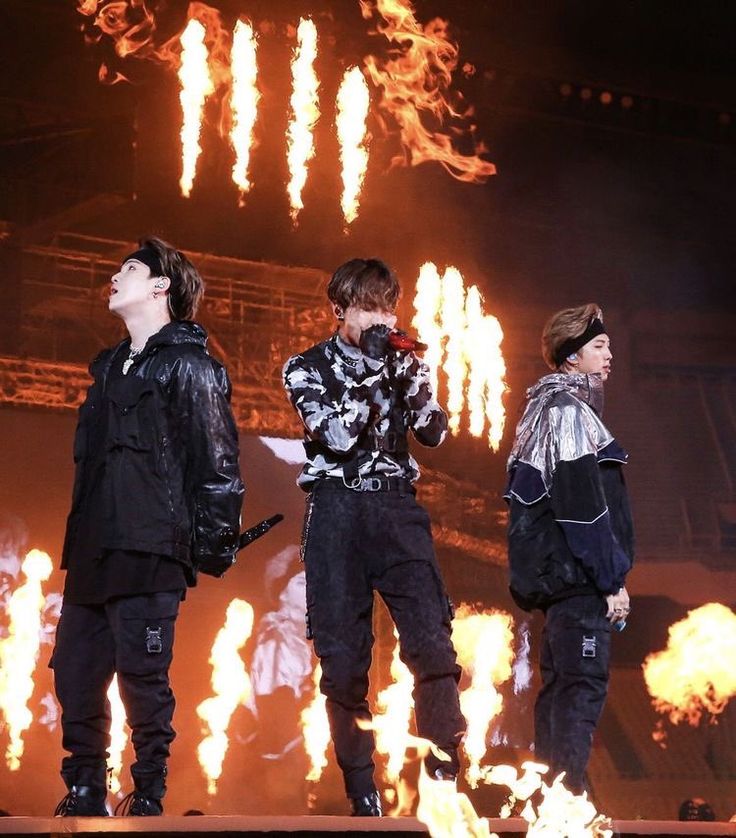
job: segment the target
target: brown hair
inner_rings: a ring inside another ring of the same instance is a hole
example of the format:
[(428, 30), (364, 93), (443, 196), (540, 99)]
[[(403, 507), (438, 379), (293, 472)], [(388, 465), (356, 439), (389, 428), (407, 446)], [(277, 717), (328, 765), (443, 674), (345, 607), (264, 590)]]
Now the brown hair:
[(345, 263), (336, 269), (328, 285), (327, 294), (330, 301), (345, 310), (352, 305), (367, 311), (383, 310), (394, 311), (400, 294), (400, 286), (394, 273), (385, 263), (377, 259), (362, 259), (356, 258)]
[(545, 362), (551, 369), (555, 370), (562, 366), (554, 360), (558, 349), (567, 341), (583, 334), (593, 319), (597, 318), (602, 320), (602, 310), (596, 303), (589, 303), (584, 305), (559, 311), (550, 318), (545, 325), (542, 334), (542, 355)]
[(163, 270), (163, 275), (169, 278), (171, 283), (168, 290), (170, 311), (174, 320), (190, 320), (194, 318), (200, 302), (204, 293), (204, 282), (200, 274), (188, 258), (181, 252), (168, 243), (157, 237), (145, 237), (139, 241), (139, 247), (151, 249), (157, 254)]

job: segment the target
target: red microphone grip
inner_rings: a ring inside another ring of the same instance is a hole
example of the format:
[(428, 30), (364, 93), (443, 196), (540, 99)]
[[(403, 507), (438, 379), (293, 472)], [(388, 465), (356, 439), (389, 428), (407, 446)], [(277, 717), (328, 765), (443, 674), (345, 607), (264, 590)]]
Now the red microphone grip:
[(400, 330), (392, 330), (388, 336), (388, 342), (390, 347), (395, 350), (401, 352), (422, 352), (428, 350), (428, 345)]

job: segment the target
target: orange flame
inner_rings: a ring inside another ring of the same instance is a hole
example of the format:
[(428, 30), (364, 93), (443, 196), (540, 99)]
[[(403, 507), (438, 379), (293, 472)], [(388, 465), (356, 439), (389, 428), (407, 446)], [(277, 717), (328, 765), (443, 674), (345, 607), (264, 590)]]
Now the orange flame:
[(25, 583), (14, 591), (6, 605), (9, 618), (8, 635), (0, 640), (0, 706), (9, 735), (5, 756), (10, 771), (18, 770), (24, 750), (23, 734), (31, 725), (33, 717), (28, 705), (34, 689), (33, 674), (38, 660), (41, 638), (42, 616), (45, 600), (42, 590), (41, 583), (49, 578), (52, 568), (50, 557), (42, 551), (34, 549), (27, 553), (20, 568), (26, 579)]
[(499, 448), (505, 424), (503, 396), (506, 391), (505, 377), (506, 367), (501, 348), (503, 333), (499, 322), (494, 316), (483, 314), (482, 297), (477, 287), (472, 285), (466, 294), (462, 275), (455, 267), (449, 266), (441, 277), (435, 263), (428, 262), (421, 266), (414, 299), (415, 313), (412, 324), (429, 348), (425, 354), (425, 359), (430, 368), (433, 387), (437, 391), (438, 371), (441, 366), (447, 374), (449, 426), (453, 435), (459, 432), (463, 410), (468, 407), (470, 434), (479, 438), (487, 425), (489, 446), (496, 452)]
[[(510, 790), (510, 798), (502, 813), (502, 817), (508, 817), (516, 801), (527, 801), (520, 815), (528, 822), (527, 835), (536, 838), (566, 838), (570, 836), (589, 836), (593, 838), (611, 838), (610, 820), (597, 812), (595, 807), (587, 797), (587, 792), (577, 796), (564, 787), (564, 773), (555, 778), (551, 785), (545, 783), (541, 777), (549, 770), (546, 765), (528, 761), (522, 764), (522, 772), (520, 776), (515, 767), (508, 765), (485, 767), (482, 771), (482, 779), (486, 784), (506, 785)], [(541, 791), (542, 801), (536, 810), (530, 798), (537, 791)]]
[(120, 776), (122, 769), (122, 758), (128, 739), (128, 730), (126, 722), (126, 713), (120, 695), (117, 674), (115, 674), (106, 694), (111, 706), (111, 742), (108, 749), (109, 755), (107, 762), (109, 772), (109, 788), (114, 795), (121, 791)]
[(253, 610), (249, 603), (240, 599), (233, 599), (227, 608), (225, 624), (216, 636), (209, 659), (213, 667), (211, 679), (214, 695), (202, 702), (197, 708), (197, 715), (205, 722), (207, 736), (200, 742), (197, 750), (199, 762), (208, 780), (208, 794), (215, 794), (218, 780), (221, 775), (223, 761), (229, 745), (227, 730), (231, 717), (239, 705), (245, 702), (251, 694), (251, 682), (240, 655), (239, 651), (251, 635), (253, 624)]
[(462, 604), (457, 610), (453, 625), (453, 641), (460, 665), (471, 678), (471, 685), (460, 694), (461, 709), (468, 725), (463, 747), (470, 763), (465, 776), (471, 788), (476, 788), (481, 775), (480, 763), (486, 751), (486, 737), (492, 719), (500, 713), (503, 706), (503, 699), (496, 687), (511, 677), (514, 654), (513, 618), (504, 612), (485, 611), (477, 614), (470, 606)]
[(390, 669), (393, 681), (377, 695), (377, 712), (374, 716), (372, 726), (376, 735), (376, 751), (389, 756), (385, 769), (385, 776), (388, 782), (395, 786), (398, 782), (405, 760), (406, 751), (410, 744), (409, 728), (414, 705), (412, 694), (415, 681), (409, 670), (400, 658), (400, 649), (397, 633), (394, 629), (395, 642)]
[(256, 38), (251, 24), (240, 19), (235, 26), (231, 57), (232, 87), (230, 104), (233, 122), (230, 134), (231, 142), (236, 153), (236, 158), (232, 173), (233, 180), (240, 190), (242, 206), (244, 194), (251, 188), (248, 172), (251, 151), (254, 145), (254, 128), (260, 94), (257, 87)]
[(319, 688), (322, 671), (319, 662), (315, 668), (313, 676), (315, 691), (312, 702), (302, 710), (300, 718), (306, 753), (310, 760), (310, 769), (306, 777), (308, 781), (318, 782), (327, 763), (326, 751), (331, 738), (326, 710), (326, 699)]
[(341, 200), (341, 205), (346, 224), (350, 224), (358, 216), (359, 198), (368, 163), (368, 151), (366, 145), (366, 122), (370, 104), (369, 91), (364, 77), (358, 66), (345, 71), (337, 96), (336, 126), (341, 152), (343, 190)]
[(180, 135), (182, 144), (182, 173), (180, 179), (180, 186), (183, 196), (190, 197), (196, 170), (196, 164), (201, 152), (200, 138), (205, 101), (215, 91), (208, 64), (208, 53), (205, 43), (205, 27), (197, 20), (191, 18), (181, 37), (182, 48), (181, 61), (178, 74), (181, 85), (180, 100), (183, 118)]
[(458, 792), (454, 782), (443, 781), (430, 778), (423, 764), (418, 782), (419, 800), (416, 817), (425, 824), (433, 838), (453, 838), (461, 836), (466, 838), (490, 838), (491, 833), (487, 819), (478, 816), (467, 795)]
[[(368, 20), (377, 13), (385, 21), (377, 25), (378, 30), (394, 45), (388, 59), (379, 59), (371, 54), (365, 58), (366, 67), (373, 83), (383, 91), (379, 106), (397, 121), (409, 164), (415, 166), (427, 161), (437, 161), (456, 179), (467, 182), (481, 182), (496, 172), (494, 165), (478, 157), (485, 149), (476, 142), (475, 155), (464, 155), (453, 149), (451, 134), (431, 130), (424, 125), (423, 118), (443, 126), (471, 113), (467, 108), (462, 114), (458, 105), (453, 105), (447, 97), (458, 61), (458, 48), (448, 37), (447, 22), (437, 18), (423, 26), (416, 20), (410, 0), (360, 0), (363, 16)], [(393, 164), (406, 164), (406, 157), (400, 156), (393, 159)]]
[(317, 56), (317, 31), (314, 22), (308, 18), (301, 18), (297, 31), (297, 42), (292, 63), (292, 92), (290, 101), (292, 113), (287, 132), (287, 140), (288, 148), (287, 157), (290, 179), (287, 189), (290, 202), (292, 220), (296, 223), (299, 212), (303, 208), (302, 193), (307, 177), (307, 165), (314, 155), (314, 144), (313, 129), (319, 117), (318, 96), (319, 83), (314, 67)]
[(654, 706), (658, 712), (668, 715), (673, 725), (685, 721), (692, 725), (698, 724), (704, 712), (715, 716), (723, 711), (729, 699), (736, 694), (736, 614), (728, 607), (719, 603), (709, 603), (689, 612), (687, 617), (670, 626), (667, 649), (648, 655), (643, 665), (644, 678)]

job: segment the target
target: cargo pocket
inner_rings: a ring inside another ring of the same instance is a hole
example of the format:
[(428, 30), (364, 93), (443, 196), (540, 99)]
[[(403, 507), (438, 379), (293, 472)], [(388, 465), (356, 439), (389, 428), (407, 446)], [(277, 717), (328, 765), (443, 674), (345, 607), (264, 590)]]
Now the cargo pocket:
[[(119, 630), (120, 637), (116, 639), (118, 671), (125, 674), (143, 676), (167, 670), (173, 657), (174, 630), (175, 622), (178, 612), (178, 602), (172, 602), (172, 594), (166, 594), (164, 602), (155, 602), (164, 598), (154, 595), (143, 599), (149, 603), (149, 609), (140, 608), (141, 598), (137, 597), (121, 603)], [(139, 612), (148, 610), (147, 614)]]

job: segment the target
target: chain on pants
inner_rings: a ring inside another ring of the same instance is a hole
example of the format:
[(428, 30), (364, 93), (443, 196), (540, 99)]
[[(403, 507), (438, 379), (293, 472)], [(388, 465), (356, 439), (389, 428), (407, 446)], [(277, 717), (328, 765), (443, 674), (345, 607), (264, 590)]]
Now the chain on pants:
[[(348, 797), (361, 797), (375, 791), (373, 754), (375, 745), (373, 732), (357, 727), (358, 719), (370, 720), (367, 698), (373, 636), (372, 631), (373, 590), (380, 592), (399, 631), (401, 656), (415, 678), (415, 711), (418, 734), (433, 741), (450, 756), (452, 773), (457, 771), (457, 750), (465, 725), (459, 706), (457, 683), (460, 673), (450, 635), (449, 604), (433, 551), (429, 518), (412, 494), (395, 491), (359, 493), (318, 483), (309, 499), (303, 551), (306, 568), (308, 620), (323, 673), (320, 687), (327, 699), (327, 711), (338, 763), (342, 769)], [(434, 757), (427, 759), (430, 772), (442, 763)]]

